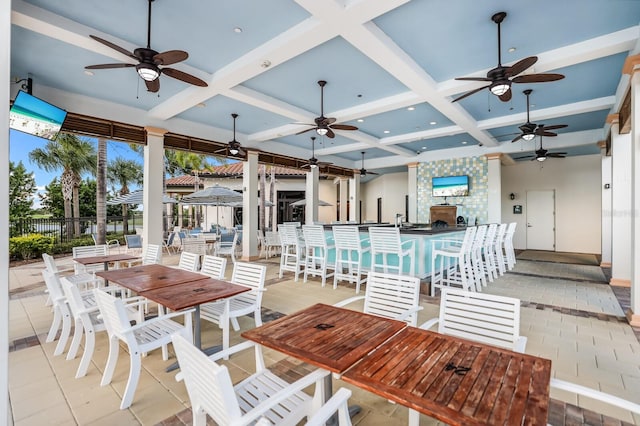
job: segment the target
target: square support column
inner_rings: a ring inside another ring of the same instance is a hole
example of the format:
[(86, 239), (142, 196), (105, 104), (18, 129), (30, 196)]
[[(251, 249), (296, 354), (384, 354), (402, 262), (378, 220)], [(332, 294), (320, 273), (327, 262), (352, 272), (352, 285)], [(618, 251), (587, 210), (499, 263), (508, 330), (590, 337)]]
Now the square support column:
[(245, 261), (258, 259), (259, 254), (257, 238), (258, 222), (258, 152), (254, 151), (247, 151), (247, 158), (243, 164), (243, 204), (242, 259)]
[(611, 125), (612, 151), (612, 174), (611, 191), (613, 209), (611, 213), (612, 223), (612, 248), (611, 256), (612, 270), (611, 285), (630, 287), (631, 283), (631, 258), (630, 254), (632, 249), (632, 194), (631, 187), (632, 183), (631, 140), (631, 134), (619, 134), (619, 125), (617, 120)]
[(163, 218), (162, 214), (163, 208), (162, 198), (163, 190), (164, 162), (164, 135), (167, 131), (163, 129), (152, 127), (145, 127), (147, 143), (144, 148), (143, 206), (143, 252), (148, 244), (156, 244), (162, 246), (163, 240)]
[(640, 327), (640, 219), (637, 214), (640, 210), (640, 63), (638, 55), (635, 56), (635, 65), (631, 75), (631, 153), (632, 168), (631, 191), (632, 208), (631, 212), (632, 232), (631, 269), (631, 293), (630, 308), (627, 313), (627, 317), (631, 325)]
[(487, 198), (488, 212), (487, 223), (501, 223), (501, 204), (502, 200), (501, 179), (501, 153), (499, 153), (486, 155), (488, 162), (488, 177), (487, 181), (488, 187), (488, 200)]
[(348, 179), (340, 177), (339, 182), (339, 201), (340, 205), (339, 210), (339, 220), (343, 222), (348, 221)]
[(306, 194), (305, 192), (306, 205), (305, 210), (306, 224), (314, 224), (318, 220), (319, 180), (319, 171), (317, 167), (311, 169), (306, 174)]
[(349, 178), (349, 202), (350, 200), (349, 219), (347, 220), (360, 222), (361, 217), (360, 206), (360, 176), (359, 171), (355, 171), (353, 178)]
[[(11, 79), (10, 70), (11, 59), (10, 55), (11, 41), (11, 1), (0, 2), (0, 82), (0, 97), (3, 101), (0, 106), (0, 158), (4, 158), (4, 167), (0, 167), (0, 196), (8, 205), (9, 197), (9, 116), (10, 83)], [(0, 412), (3, 417), (1, 421), (11, 425), (11, 416), (9, 406), (8, 377), (9, 320), (9, 208), (0, 208), (0, 232), (2, 236), (0, 240), (0, 282), (4, 283), (0, 297), (0, 350)]]
[(410, 223), (417, 223), (417, 195), (418, 189), (417, 180), (417, 176), (418, 162), (407, 164), (408, 170), (408, 178), (407, 176), (408, 184), (408, 216), (405, 220)]

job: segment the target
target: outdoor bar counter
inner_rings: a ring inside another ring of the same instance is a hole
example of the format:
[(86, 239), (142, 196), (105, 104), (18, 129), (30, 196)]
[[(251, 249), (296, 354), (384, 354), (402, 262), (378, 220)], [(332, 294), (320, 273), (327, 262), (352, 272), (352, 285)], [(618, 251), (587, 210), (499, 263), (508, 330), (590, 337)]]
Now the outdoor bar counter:
[[(466, 226), (443, 227), (433, 228), (429, 225), (425, 224), (404, 224), (400, 227), (401, 241), (403, 242), (411, 240), (415, 241), (414, 246), (414, 270), (411, 274), (409, 260), (406, 256), (403, 265), (403, 273), (413, 275), (423, 279), (431, 275), (431, 261), (432, 241), (443, 239), (461, 239), (466, 229)], [(393, 227), (394, 225), (386, 223), (366, 223), (364, 224), (346, 224), (324, 225), (325, 230), (329, 243), (332, 244), (332, 230), (333, 226), (357, 226), (360, 231), (360, 237), (363, 247), (367, 247), (370, 245), (369, 240), (368, 228), (374, 226)], [(371, 264), (370, 253), (366, 252), (363, 256), (363, 270), (368, 271)], [(329, 250), (328, 264), (332, 265), (335, 261), (335, 250)], [(394, 264), (394, 259), (390, 259), (390, 264)]]

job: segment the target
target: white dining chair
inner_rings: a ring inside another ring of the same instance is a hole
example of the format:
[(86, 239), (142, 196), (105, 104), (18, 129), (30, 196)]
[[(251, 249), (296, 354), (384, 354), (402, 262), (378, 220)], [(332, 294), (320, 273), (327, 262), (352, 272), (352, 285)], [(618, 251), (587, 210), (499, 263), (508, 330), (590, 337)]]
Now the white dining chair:
[(233, 235), (221, 235), (219, 240), (215, 242), (214, 247), (214, 256), (230, 256), (233, 263), (236, 263), (236, 251), (238, 247), (239, 232), (236, 230), (232, 230)]
[(464, 236), (462, 240), (448, 239), (444, 238), (442, 239), (432, 240), (431, 263), (431, 282), (430, 295), (434, 297), (436, 288), (442, 288), (450, 286), (459, 286), (466, 290), (470, 290), (473, 283), (473, 271), (471, 262), (472, 246), (476, 231), (476, 227), (467, 227)]
[(489, 282), (491, 282), (498, 277), (498, 272), (494, 247), (498, 224), (493, 223), (488, 225), (483, 246), (483, 253), (484, 267), (483, 272), (487, 277)]
[[(405, 257), (409, 259), (409, 267), (408, 272), (411, 276), (415, 274), (415, 257), (414, 253), (415, 249), (415, 240), (401, 241), (399, 228), (393, 227), (369, 227), (369, 237), (371, 248), (371, 271), (376, 271), (381, 268), (383, 272), (395, 272), (399, 274), (403, 274), (404, 261)], [(389, 260), (397, 258), (397, 266), (393, 264)]]
[(503, 242), (503, 247), (505, 259), (505, 265), (508, 271), (514, 268), (516, 261), (515, 250), (513, 244), (513, 240), (517, 224), (516, 222), (510, 222), (506, 230)]
[(303, 282), (307, 282), (309, 275), (314, 276), (320, 276), (322, 288), (325, 286), (327, 278), (333, 277), (334, 273), (330, 271), (329, 266), (333, 269), (334, 264), (330, 265), (328, 263), (329, 252), (335, 250), (335, 246), (327, 241), (323, 225), (303, 225), (302, 228), (305, 244), (304, 269)]
[(505, 263), (506, 264), (503, 248), (505, 235), (507, 230), (508, 225), (506, 223), (502, 223), (498, 225), (495, 239), (494, 244), (493, 250), (496, 258), (496, 265), (500, 276), (504, 275), (506, 271)]
[[(72, 258), (74, 259), (86, 257), (105, 256), (109, 254), (107, 244), (102, 245), (78, 246), (72, 248)], [(84, 265), (74, 261), (74, 270), (75, 274), (88, 273), (92, 273), (104, 270), (104, 264), (100, 263), (91, 265)]]
[(261, 309), (262, 297), (265, 288), (266, 266), (253, 263), (243, 262), (235, 262), (231, 279), (231, 283), (248, 286), (251, 290), (229, 298), (214, 302), (203, 304), (200, 307), (200, 318), (219, 325), (223, 332), (223, 350), (229, 348), (230, 332), (230, 326), (233, 326), (235, 331), (239, 331), (240, 327), (237, 318), (248, 315), (253, 315), (256, 327), (262, 325)]
[(278, 229), (281, 245), (281, 254), (279, 274), (279, 278), (282, 278), (284, 271), (290, 271), (294, 273), (294, 281), (298, 282), (298, 277), (302, 271), (303, 265), (304, 246), (303, 241), (300, 240), (297, 228), (295, 225), (287, 224), (280, 224)]
[[(119, 342), (121, 341), (126, 344), (130, 359), (130, 368), (129, 375), (120, 406), (120, 409), (126, 409), (131, 405), (140, 375), (141, 367), (141, 355), (171, 343), (171, 335), (176, 334), (183, 336), (187, 341), (192, 342), (192, 317), (193, 309), (167, 314), (131, 325), (124, 302), (99, 289), (95, 289), (96, 301), (109, 337), (109, 352), (107, 362), (100, 385), (105, 386), (111, 383), (117, 362), (120, 348)], [(181, 318), (181, 322), (174, 321), (173, 318)]]
[(280, 238), (278, 232), (272, 231), (266, 231), (265, 234), (265, 258), (269, 258), (274, 256), (280, 253), (281, 245)]
[(483, 287), (487, 287), (487, 280), (484, 272), (485, 268), (482, 253), (484, 242), (488, 227), (487, 225), (480, 225), (476, 227), (476, 232), (471, 247), (471, 262), (473, 274), (473, 283), (474, 281), (476, 291), (482, 291)]
[(56, 338), (59, 329), (60, 335), (54, 352), (54, 356), (58, 356), (64, 352), (69, 337), (71, 333), (71, 321), (72, 315), (70, 311), (57, 274), (46, 269), (41, 272), (49, 294), (54, 314), (50, 328), (46, 338), (47, 343), (53, 342)]
[[(251, 425), (264, 416), (272, 425), (297, 425), (304, 417), (310, 417), (321, 404), (324, 392), (323, 379), (331, 373), (321, 369), (317, 369), (291, 384), (269, 371), (265, 366), (260, 345), (250, 342), (242, 343), (208, 357), (188, 340), (179, 335), (173, 335), (174, 347), (181, 369), (176, 378), (185, 382), (192, 409), (192, 425), (197, 426), (206, 426), (208, 414), (217, 425)], [(227, 359), (232, 355), (251, 349), (255, 352), (255, 373), (234, 385), (227, 367), (216, 362), (222, 359)], [(310, 396), (302, 390), (315, 384), (314, 397)]]
[(221, 257), (210, 255), (205, 255), (203, 258), (202, 265), (200, 271), (200, 273), (215, 279), (223, 280), (224, 278), (226, 268), (227, 260)]
[(186, 251), (183, 251), (180, 256), (179, 265), (178, 263), (178, 268), (186, 271), (197, 272), (200, 266), (200, 256), (199, 254)]

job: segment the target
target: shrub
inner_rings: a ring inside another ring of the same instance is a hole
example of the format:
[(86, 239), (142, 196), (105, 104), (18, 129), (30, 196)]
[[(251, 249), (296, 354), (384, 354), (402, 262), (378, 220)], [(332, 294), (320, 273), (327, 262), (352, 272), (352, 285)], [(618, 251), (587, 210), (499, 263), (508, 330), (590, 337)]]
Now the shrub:
[(54, 242), (54, 237), (50, 237), (39, 234), (30, 234), (26, 236), (12, 237), (9, 241), (9, 250), (11, 258), (27, 260), (40, 255), (45, 252), (51, 252)]

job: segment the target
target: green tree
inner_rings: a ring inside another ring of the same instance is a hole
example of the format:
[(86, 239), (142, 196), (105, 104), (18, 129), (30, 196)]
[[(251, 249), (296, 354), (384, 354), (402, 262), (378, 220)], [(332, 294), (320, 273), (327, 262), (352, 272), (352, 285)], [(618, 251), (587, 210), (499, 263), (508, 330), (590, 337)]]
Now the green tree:
[(49, 184), (45, 186), (43, 193), (38, 195), (41, 201), (41, 204), (44, 210), (56, 218), (64, 217), (64, 202), (61, 185), (58, 178), (54, 178)]
[[(48, 141), (44, 148), (37, 148), (30, 152), (29, 158), (45, 170), (50, 172), (57, 171), (62, 171), (60, 179), (64, 203), (64, 218), (80, 217), (80, 205), (78, 193), (82, 174), (88, 172), (95, 173), (96, 165), (96, 152), (92, 143), (69, 133), (60, 133), (54, 141)], [(74, 227), (66, 229), (69, 236), (80, 234), (80, 225), (77, 220)], [(73, 216), (72, 213), (72, 200), (73, 202)]]
[(103, 138), (98, 138), (98, 145), (96, 175), (97, 184), (96, 193), (96, 205), (97, 243), (102, 244), (106, 243), (106, 219), (107, 213), (106, 200), (107, 192), (106, 188), (107, 184), (107, 141)]
[[(128, 160), (118, 156), (116, 159), (109, 163), (107, 171), (107, 179), (111, 185), (117, 185), (121, 188), (113, 190), (119, 195), (124, 195), (130, 193), (129, 185), (134, 184), (141, 184), (142, 182), (143, 173), (141, 165), (133, 160)], [(122, 206), (123, 226), (123, 230), (126, 235), (128, 232), (128, 205), (123, 203)]]
[[(64, 216), (64, 203), (61, 186), (56, 177), (50, 184), (46, 186), (43, 194), (39, 195), (43, 208), (54, 217), (59, 218)], [(87, 178), (80, 182), (78, 193), (80, 204), (79, 217), (96, 217), (97, 184), (94, 179)], [(107, 216), (120, 216), (120, 211), (119, 206), (107, 206)]]
[(31, 216), (32, 210), (33, 198), (36, 191), (36, 183), (32, 172), (28, 173), (21, 160), (17, 165), (14, 162), (10, 162), (10, 172), (9, 183), (10, 187), (9, 200), (9, 216), (12, 218), (18, 218)]

